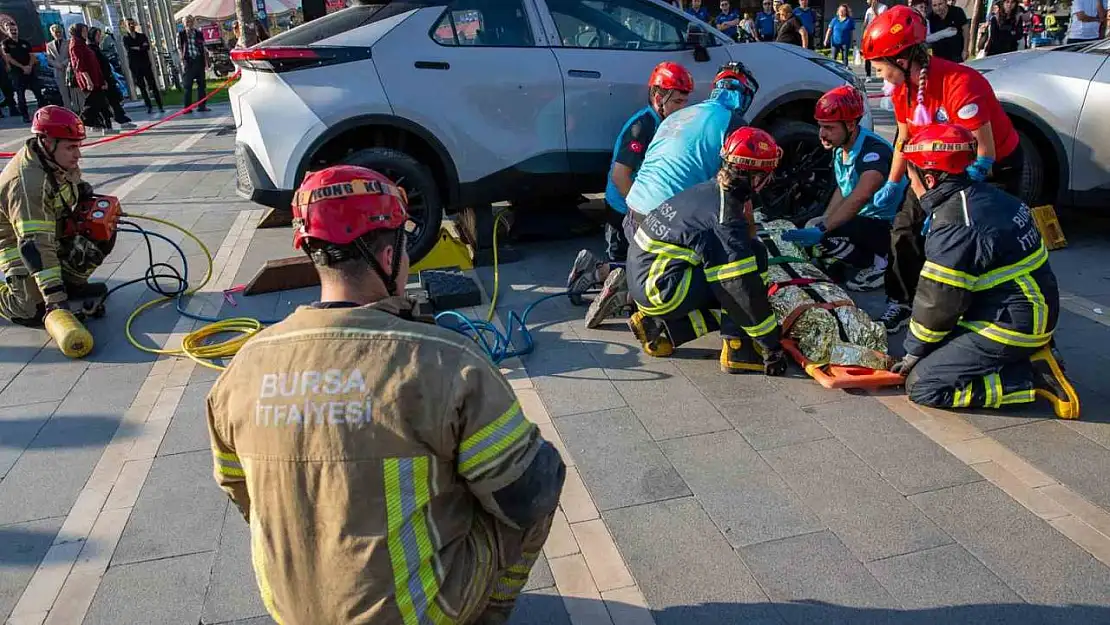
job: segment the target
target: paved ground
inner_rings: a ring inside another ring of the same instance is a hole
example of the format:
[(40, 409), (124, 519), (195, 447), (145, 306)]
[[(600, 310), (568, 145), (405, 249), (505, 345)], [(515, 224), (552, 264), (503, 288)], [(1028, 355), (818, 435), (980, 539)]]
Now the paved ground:
[[(1048, 419), (1045, 405), (1014, 414), (922, 412), (896, 394), (864, 395), (822, 390), (799, 372), (781, 380), (718, 373), (716, 341), (709, 337), (666, 360), (646, 359), (617, 319), (596, 332), (584, 329), (581, 310), (560, 299), (540, 305), (530, 319), (536, 352), (503, 364), (527, 412), (572, 466), (557, 522), (513, 621), (518, 624), (745, 623), (1110, 623), (1110, 417), (1105, 377), (1110, 331), (1101, 312), (1110, 306), (1110, 225), (1088, 219), (1064, 223), (1072, 245), (1051, 257), (1067, 297), (1058, 337), (1085, 402), (1083, 422)], [(67, 361), (40, 332), (0, 325), (0, 616), (12, 624), (267, 624), (250, 569), (246, 527), (212, 481), (202, 402), (216, 374), (189, 361), (154, 357), (131, 348), (121, 330), (129, 310), (151, 296), (137, 284), (114, 295), (109, 316), (91, 325), (99, 344), (89, 360)], [(245, 280), (267, 258), (290, 255), (288, 230), (255, 231), (259, 211), (234, 197), (232, 146), (226, 107), (88, 152), (85, 170), (94, 184), (123, 197), (127, 210), (165, 217), (194, 230), (217, 258), (205, 308), (210, 313), (277, 317), (314, 296), (310, 290), (223, 301), (220, 291)], [(583, 244), (601, 250), (600, 236), (521, 246), (523, 261), (501, 267), (501, 312), (520, 310), (540, 294), (561, 290), (566, 265)], [(113, 284), (140, 277), (149, 261), (139, 239), (126, 238), (99, 275)], [(148, 344), (171, 344), (193, 327), (171, 310), (156, 309), (136, 323)], [(5, 122), (0, 128), (0, 151), (20, 135)], [(191, 268), (203, 265), (196, 244), (186, 243)], [(867, 297), (860, 303), (877, 313), (882, 301)], [(486, 290), (493, 288), (490, 270), (479, 271)]]

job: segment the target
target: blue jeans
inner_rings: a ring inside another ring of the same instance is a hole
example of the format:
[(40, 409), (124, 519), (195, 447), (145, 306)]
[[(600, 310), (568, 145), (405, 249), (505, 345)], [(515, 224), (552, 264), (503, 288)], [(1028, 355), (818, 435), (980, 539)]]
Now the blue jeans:
[(843, 64), (848, 66), (850, 62), (849, 60), (851, 48), (851, 44), (839, 45), (834, 44), (831, 46), (832, 52), (832, 60), (837, 60), (838, 56), (843, 55)]

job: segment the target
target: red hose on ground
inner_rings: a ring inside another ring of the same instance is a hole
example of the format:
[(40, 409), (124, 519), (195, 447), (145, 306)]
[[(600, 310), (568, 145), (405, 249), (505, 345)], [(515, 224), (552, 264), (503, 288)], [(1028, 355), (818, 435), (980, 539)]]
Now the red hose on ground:
[[(228, 79), (211, 91), (203, 98), (187, 107), (164, 118), (141, 127), (87, 143), (82, 144), (83, 149), (116, 141), (142, 133), (176, 118), (200, 106), (216, 94), (226, 88), (240, 76), (240, 71), (236, 71)], [(0, 152), (0, 158), (13, 158), (16, 152)]]

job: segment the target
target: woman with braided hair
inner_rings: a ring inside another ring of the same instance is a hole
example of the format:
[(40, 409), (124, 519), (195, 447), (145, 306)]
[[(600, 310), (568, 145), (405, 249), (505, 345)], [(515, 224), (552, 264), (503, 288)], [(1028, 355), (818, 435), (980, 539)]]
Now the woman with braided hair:
[[(926, 43), (927, 27), (923, 17), (908, 6), (894, 6), (870, 22), (862, 37), (861, 52), (882, 78), (896, 87), (891, 95), (898, 129), (892, 166), (886, 184), (873, 196), (873, 203), (880, 209), (893, 206), (902, 200), (907, 165), (901, 150), (903, 142), (923, 127), (937, 123), (960, 125), (970, 131), (977, 140), (977, 156), (966, 172), (972, 180), (993, 182), (1012, 195), (1022, 197), (1023, 160), (1018, 135), (990, 85), (980, 73), (970, 67), (930, 55)], [(909, 325), (910, 308), (924, 261), (923, 238), (926, 216), (912, 194), (906, 194), (906, 199), (892, 223), (890, 260), (884, 280), (889, 302), (882, 321), (891, 334)]]

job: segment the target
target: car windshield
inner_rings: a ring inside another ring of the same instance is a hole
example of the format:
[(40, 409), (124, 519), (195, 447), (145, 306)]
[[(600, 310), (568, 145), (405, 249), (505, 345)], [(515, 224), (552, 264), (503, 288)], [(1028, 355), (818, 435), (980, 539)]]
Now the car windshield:
[(286, 46), (303, 46), (312, 44), (360, 27), (417, 9), (432, 6), (444, 6), (448, 4), (448, 0), (404, 0), (390, 1), (383, 1), (357, 5), (326, 15), (274, 36), (259, 44), (258, 47)]

